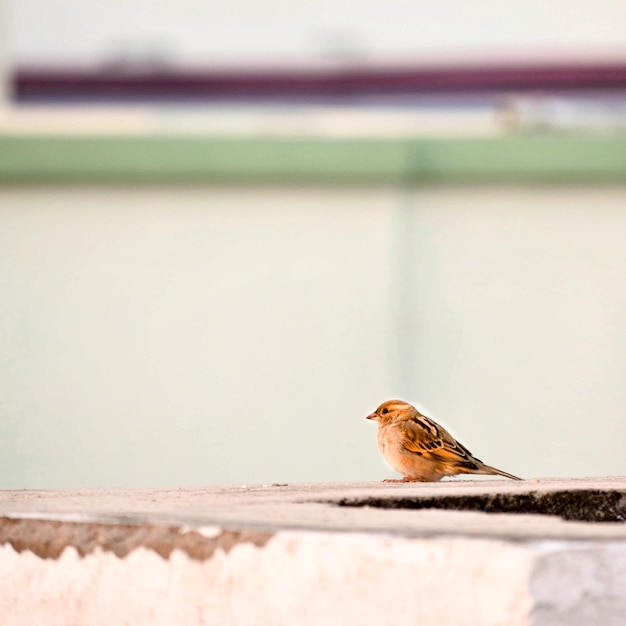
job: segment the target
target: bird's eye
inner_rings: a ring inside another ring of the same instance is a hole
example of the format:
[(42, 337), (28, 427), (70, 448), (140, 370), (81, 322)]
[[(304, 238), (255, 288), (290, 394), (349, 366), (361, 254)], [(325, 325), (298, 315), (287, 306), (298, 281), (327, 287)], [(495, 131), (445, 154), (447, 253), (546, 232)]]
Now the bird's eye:
[(388, 409), (387, 408), (383, 408), (385, 409), (382, 409), (381, 413), (383, 414), (387, 414), (388, 413)]

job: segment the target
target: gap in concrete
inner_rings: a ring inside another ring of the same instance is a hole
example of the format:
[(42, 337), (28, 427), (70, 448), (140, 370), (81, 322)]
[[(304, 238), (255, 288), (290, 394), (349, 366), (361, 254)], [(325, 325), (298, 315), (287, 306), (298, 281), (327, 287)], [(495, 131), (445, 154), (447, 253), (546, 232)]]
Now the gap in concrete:
[(614, 490), (563, 490), (551, 492), (534, 492), (518, 494), (513, 493), (499, 494), (485, 494), (461, 496), (413, 497), (379, 497), (345, 498), (330, 503), (345, 507), (371, 507), (389, 509), (438, 509), (464, 511), (477, 511), (492, 513), (536, 514), (558, 516), (565, 520), (591, 522), (624, 522), (626, 518), (626, 491)]

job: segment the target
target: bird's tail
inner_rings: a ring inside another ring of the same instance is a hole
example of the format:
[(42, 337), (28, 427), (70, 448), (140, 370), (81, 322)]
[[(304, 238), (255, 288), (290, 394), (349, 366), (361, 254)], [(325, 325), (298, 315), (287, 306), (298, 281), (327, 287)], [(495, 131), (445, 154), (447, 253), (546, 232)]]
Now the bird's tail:
[(476, 473), (502, 476), (514, 480), (523, 480), (523, 479), (498, 469), (491, 466), (485, 465), (483, 464), (480, 468)]

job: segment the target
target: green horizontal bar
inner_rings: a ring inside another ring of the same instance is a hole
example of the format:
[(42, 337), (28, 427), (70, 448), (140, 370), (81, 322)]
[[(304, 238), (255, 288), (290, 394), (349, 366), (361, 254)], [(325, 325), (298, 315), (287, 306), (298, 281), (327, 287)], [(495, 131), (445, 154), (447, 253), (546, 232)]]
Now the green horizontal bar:
[(453, 139), (344, 139), (304, 138), (288, 139), (137, 136), (10, 136), (0, 136), (0, 183), (89, 182), (149, 182), (332, 183), (404, 183), (408, 184), (470, 182), (626, 182), (626, 140), (614, 137), (573, 137), (561, 136)]
[(565, 137), (538, 137), (516, 137), (497, 139), (480, 139), (425, 141), (413, 143), (412, 173), (417, 180), (454, 182), (508, 182), (590, 182), (599, 181), (626, 182), (626, 140), (621, 138)]

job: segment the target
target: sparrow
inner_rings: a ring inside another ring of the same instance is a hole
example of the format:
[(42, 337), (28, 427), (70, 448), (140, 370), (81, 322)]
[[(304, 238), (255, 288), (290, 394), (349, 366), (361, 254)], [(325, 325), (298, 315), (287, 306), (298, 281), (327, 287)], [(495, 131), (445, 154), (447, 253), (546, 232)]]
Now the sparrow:
[(481, 474), (498, 475), (515, 480), (522, 479), (483, 463), (441, 426), (429, 418), (423, 415), (412, 405), (400, 400), (390, 400), (383, 403), (367, 419), (378, 421), (377, 441), (383, 457), (391, 468), (403, 475), (403, 480), (390, 480), (385, 482), (424, 482), (439, 481), (442, 477), (463, 474)]

